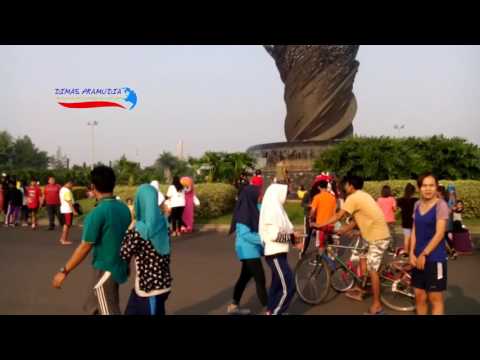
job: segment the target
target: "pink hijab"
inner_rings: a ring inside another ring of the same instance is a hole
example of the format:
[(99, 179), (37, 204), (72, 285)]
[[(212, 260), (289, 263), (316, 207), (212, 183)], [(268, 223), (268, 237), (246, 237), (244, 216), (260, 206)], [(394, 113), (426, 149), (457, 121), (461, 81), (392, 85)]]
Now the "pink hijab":
[(181, 180), (182, 184), (184, 179), (190, 183), (190, 187), (185, 189), (185, 206), (183, 214), (182, 219), (186, 227), (187, 232), (193, 231), (194, 223), (194, 201), (195, 193), (193, 179), (184, 176)]

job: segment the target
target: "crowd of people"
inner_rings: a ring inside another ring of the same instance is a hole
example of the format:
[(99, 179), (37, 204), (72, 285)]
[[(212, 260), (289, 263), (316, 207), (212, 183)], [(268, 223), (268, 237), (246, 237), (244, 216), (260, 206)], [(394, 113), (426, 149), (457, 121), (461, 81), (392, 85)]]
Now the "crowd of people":
[[(336, 177), (327, 173), (315, 178), (309, 192), (302, 189), (302, 204), (305, 210), (304, 234), (296, 233), (284, 207), (289, 189), (285, 179), (279, 178), (265, 189), (262, 173), (258, 170), (250, 180), (244, 175), (239, 181), (237, 200), (229, 233), (235, 234), (235, 250), (241, 265), (240, 274), (233, 291), (232, 301), (227, 308), (227, 314), (249, 314), (251, 310), (241, 307), (242, 295), (249, 281), (254, 278), (258, 298), (263, 308), (261, 315), (281, 315), (287, 312), (295, 292), (294, 277), (286, 256), (293, 247), (304, 252), (309, 233), (315, 230), (317, 248), (325, 248), (327, 235), (334, 232), (342, 236), (351, 236), (357, 230), (368, 245), (368, 252), (360, 260), (360, 268), (365, 277), (364, 283), (351, 290), (347, 296), (361, 301), (366, 293), (365, 286), (369, 278), (373, 301), (365, 314), (374, 315), (385, 314), (380, 299), (380, 281), (379, 270), (386, 252), (394, 247), (396, 212), (400, 209), (404, 240), (396, 255), (408, 257), (413, 270), (411, 274), (416, 300), (417, 314), (428, 314), (430, 304), (432, 314), (444, 314), (443, 294), (447, 285), (447, 251), (454, 251), (451, 234), (468, 231), (462, 223), (463, 202), (457, 198), (454, 186), (442, 187), (433, 174), (424, 174), (416, 181), (420, 197), (415, 197), (415, 187), (410, 183), (406, 185), (403, 197), (396, 200), (387, 184), (382, 188), (381, 195), (377, 200), (363, 190), (364, 180), (358, 176), (347, 176), (338, 183)], [(172, 289), (172, 277), (170, 271), (171, 237), (193, 230), (193, 207), (199, 205), (192, 179), (175, 177), (165, 196), (161, 192), (157, 181), (139, 186), (134, 199), (128, 199), (126, 204), (113, 195), (116, 179), (112, 168), (100, 165), (91, 171), (92, 192), (98, 203), (85, 219), (81, 242), (67, 262), (53, 278), (53, 287), (60, 288), (69, 274), (93, 251), (93, 272), (85, 309), (90, 314), (122, 314), (164, 315), (166, 301)], [(35, 179), (25, 188), (5, 176), (2, 182), (1, 203), (7, 226), (17, 225), (26, 205), (32, 229), (37, 229), (37, 213), (40, 206), (45, 204), (49, 218), (49, 229), (54, 229), (56, 216), (63, 226), (61, 244), (70, 244), (69, 233), (73, 215), (77, 213), (70, 180), (62, 188), (51, 176), (42, 193)], [(129, 263), (133, 257), (135, 268), (135, 282), (126, 309), (122, 312), (119, 305), (119, 286), (130, 277)], [(270, 289), (267, 291), (262, 257), (266, 261), (271, 273)], [(348, 222), (342, 226), (341, 220), (349, 218)]]
[[(34, 230), (38, 229), (39, 210), (44, 208), (48, 219), (48, 230), (55, 230), (55, 218), (63, 229), (59, 242), (64, 245), (72, 244), (69, 238), (69, 231), (73, 223), (74, 216), (81, 215), (82, 211), (79, 203), (75, 201), (72, 190), (74, 185), (73, 181), (69, 180), (62, 186), (57, 184), (54, 177), (50, 176), (46, 185), (42, 187), (39, 181), (33, 179), (27, 184), (3, 173), (0, 180), (0, 215), (4, 215), (2, 224), (7, 227), (30, 227)], [(195, 193), (193, 179), (189, 177), (174, 177), (172, 183), (169, 187), (166, 196), (160, 191), (160, 183), (155, 180), (150, 183), (158, 192), (158, 205), (167, 216), (172, 228), (172, 236), (179, 236), (185, 233), (191, 233), (194, 229), (194, 208), (201, 204)], [(132, 198), (127, 198), (126, 203), (131, 212), (132, 224), (135, 217)], [(92, 190), (87, 192), (89, 197), (94, 197)]]
[(79, 208), (74, 199), (72, 191), (73, 185), (73, 181), (67, 181), (63, 187), (56, 183), (54, 176), (48, 177), (48, 182), (42, 191), (40, 184), (36, 179), (32, 179), (28, 185), (11, 177), (6, 174), (2, 174), (0, 190), (0, 212), (4, 214), (4, 226), (9, 227), (19, 227), (17, 226), (29, 227), (33, 230), (38, 230), (38, 217), (40, 208), (44, 207), (47, 213), (49, 223), (48, 230), (55, 230), (55, 217), (58, 221), (58, 223), (62, 228), (62, 233), (59, 241), (63, 245), (70, 245), (69, 236), (70, 228), (72, 225), (73, 215), (78, 214)]
[[(317, 247), (324, 247), (325, 234), (333, 232), (332, 227), (345, 217), (351, 217), (351, 221), (336, 232), (340, 235), (346, 235), (356, 228), (368, 245), (368, 253), (360, 262), (361, 273), (367, 274), (371, 284), (372, 303), (367, 314), (384, 314), (380, 298), (380, 280), (378, 272), (386, 252), (390, 251), (392, 255), (408, 257), (412, 268), (412, 284), (415, 289), (417, 314), (427, 314), (429, 301), (432, 307), (432, 314), (444, 314), (444, 309), (442, 292), (446, 290), (447, 276), (447, 253), (455, 260), (456, 254), (452, 238), (468, 231), (462, 223), (463, 202), (457, 199), (454, 186), (450, 184), (447, 190), (439, 184), (438, 179), (432, 174), (426, 174), (420, 177), (417, 182), (420, 198), (415, 197), (416, 190), (413, 184), (408, 183), (405, 188), (403, 198), (395, 199), (388, 184), (382, 187), (381, 196), (376, 200), (363, 190), (363, 179), (356, 176), (350, 176), (343, 179), (341, 189), (337, 191), (335, 178), (326, 179), (327, 174), (323, 174), (315, 180), (311, 190), (302, 196), (302, 204), (305, 209), (305, 232), (309, 232), (311, 227), (316, 228)], [(403, 246), (396, 247), (395, 238), (396, 210), (400, 210), (401, 222), (404, 237)], [(356, 287), (346, 293), (348, 297), (361, 301), (365, 294), (366, 276), (363, 287)]]

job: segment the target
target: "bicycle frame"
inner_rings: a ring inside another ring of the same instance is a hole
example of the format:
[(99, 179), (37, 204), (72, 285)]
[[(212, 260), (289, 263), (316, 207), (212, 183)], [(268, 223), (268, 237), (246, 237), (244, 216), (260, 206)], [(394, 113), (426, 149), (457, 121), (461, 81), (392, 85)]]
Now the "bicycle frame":
[[(391, 287), (392, 288), (392, 292), (395, 292), (409, 297), (414, 299), (415, 297), (414, 293), (405, 292), (398, 288), (398, 285), (406, 281), (410, 282), (411, 278), (411, 275), (406, 270), (399, 268), (396, 269), (402, 274), (396, 279), (393, 279), (389, 278), (382, 274), (380, 275), (382, 280), (383, 280), (382, 285), (387, 287)], [(410, 286), (409, 282), (406, 285)], [(390, 266), (392, 265), (391, 263)]]
[[(353, 276), (354, 280), (358, 283), (362, 283), (362, 279), (354, 272), (348, 264), (341, 259), (341, 257), (336, 254), (335, 255), (333, 260), (335, 261), (335, 262), (340, 264), (340, 268), (342, 268), (348, 272), (349, 274)], [(331, 244), (327, 245), (327, 249), (333, 249), (331, 248), (338, 249), (336, 248), (345, 249), (350, 249), (354, 251), (365, 252), (366, 248), (363, 246), (361, 247), (357, 246), (360, 242), (360, 238), (357, 238), (356, 245), (354, 246), (348, 246)], [(332, 259), (327, 255), (325, 255), (325, 250), (324, 252), (324, 256), (328, 257), (331, 261)]]

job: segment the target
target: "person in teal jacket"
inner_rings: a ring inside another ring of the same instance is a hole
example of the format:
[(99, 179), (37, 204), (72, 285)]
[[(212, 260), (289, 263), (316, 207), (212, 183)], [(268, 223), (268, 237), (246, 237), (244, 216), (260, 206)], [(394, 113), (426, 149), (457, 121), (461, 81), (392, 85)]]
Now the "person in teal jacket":
[(234, 289), (233, 300), (227, 309), (227, 314), (246, 315), (250, 313), (249, 309), (240, 308), (240, 301), (244, 291), (249, 281), (253, 278), (255, 279), (257, 295), (264, 309), (266, 308), (268, 299), (266, 288), (264, 271), (261, 259), (263, 255), (263, 246), (258, 232), (259, 218), (259, 206), (258, 202), (260, 194), (258, 186), (246, 185), (240, 194), (234, 212), (231, 225), (230, 234), (235, 232), (236, 236), (235, 248), (237, 256), (242, 264), (241, 272)]

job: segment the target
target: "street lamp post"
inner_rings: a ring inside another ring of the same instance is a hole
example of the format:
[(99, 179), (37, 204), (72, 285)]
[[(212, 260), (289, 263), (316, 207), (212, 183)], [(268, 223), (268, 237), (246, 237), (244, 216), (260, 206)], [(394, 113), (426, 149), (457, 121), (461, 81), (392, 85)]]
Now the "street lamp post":
[(98, 126), (98, 122), (96, 121), (92, 121), (94, 122), (88, 122), (87, 125), (91, 127), (91, 144), (92, 150), (91, 157), (92, 155), (91, 163), (92, 169), (93, 169), (95, 161), (95, 149), (94, 134), (94, 130), (95, 126)]
[(405, 125), (403, 124), (395, 124), (394, 127), (395, 130), (398, 130), (399, 134), (400, 134), (403, 129), (405, 129)]

